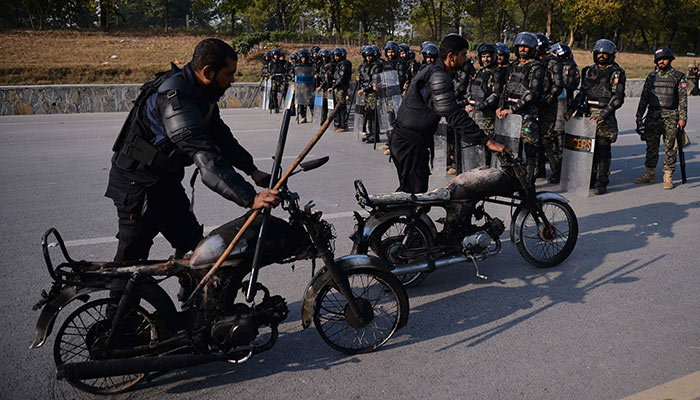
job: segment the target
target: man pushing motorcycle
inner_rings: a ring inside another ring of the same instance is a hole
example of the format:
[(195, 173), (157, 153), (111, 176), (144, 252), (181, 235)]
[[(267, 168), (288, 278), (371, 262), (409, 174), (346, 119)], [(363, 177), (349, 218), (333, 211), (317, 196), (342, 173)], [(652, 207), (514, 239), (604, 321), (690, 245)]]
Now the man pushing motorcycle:
[(436, 131), (441, 117), (446, 118), (448, 125), (465, 140), (473, 144), (484, 145), (493, 151), (512, 154), (511, 150), (506, 146), (488, 138), (462, 107), (457, 103), (453, 84), (452, 76), (467, 61), (468, 41), (458, 34), (450, 34), (444, 38), (440, 45), (438, 60), (420, 71), (412, 80), (398, 111), (390, 146), (392, 150), (391, 157), (396, 167), (399, 179), (399, 191), (411, 193), (419, 193), (428, 191), (430, 157), (433, 150), (433, 136)]
[(250, 153), (239, 144), (221, 118), (217, 102), (234, 80), (237, 64), (237, 55), (231, 46), (218, 39), (210, 38), (201, 41), (196, 47), (191, 61), (181, 70), (175, 66), (169, 71), (158, 74), (154, 80), (143, 85), (140, 94), (123, 127), (115, 144), (106, 196), (114, 201), (119, 219), (118, 248), (115, 261), (131, 261), (147, 259), (155, 236), (160, 232), (176, 250), (176, 258), (193, 249), (202, 238), (203, 229), (192, 211), (182, 183), (186, 166), (195, 164), (201, 173), (202, 182), (215, 192), (241, 206), (252, 209), (271, 208), (279, 204), (278, 191), (266, 189), (258, 192), (233, 168), (246, 172), (259, 187), (266, 187), (271, 176), (257, 169)]

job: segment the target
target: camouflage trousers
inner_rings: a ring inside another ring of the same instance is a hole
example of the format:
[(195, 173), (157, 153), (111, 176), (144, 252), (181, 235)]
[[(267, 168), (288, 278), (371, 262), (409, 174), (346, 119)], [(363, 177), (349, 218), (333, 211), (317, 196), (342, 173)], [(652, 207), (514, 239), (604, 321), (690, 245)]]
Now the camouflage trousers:
[(522, 115), (523, 120), (522, 118), (521, 136), (523, 144), (526, 144), (536, 148), (539, 147), (540, 141), (540, 127), (537, 118), (533, 115)]
[[(596, 131), (596, 138), (602, 138), (607, 139), (611, 143), (615, 143), (617, 139), (618, 133), (618, 124), (614, 113), (609, 116), (597, 124)], [(591, 116), (600, 116), (601, 109), (597, 108), (591, 108)]]
[(376, 92), (365, 92), (364, 100), (364, 104), (365, 120), (367, 123), (368, 129), (368, 133), (372, 134), (379, 133), (379, 130), (377, 114), (377, 96)]
[(557, 106), (551, 106), (544, 111), (539, 117), (539, 123), (541, 130), (541, 137), (540, 135), (542, 149), (550, 163), (550, 166), (555, 174), (558, 173), (558, 169), (561, 161), (561, 151), (560, 147), (559, 134), (556, 130), (557, 116)]
[(279, 100), (280, 92), (283, 99), (285, 94), (284, 91), (285, 82), (280, 80), (275, 80), (273, 79), (271, 83), (270, 100), (270, 109), (272, 110), (280, 108)]
[[(618, 132), (618, 125), (614, 113), (597, 124), (596, 131), (596, 137), (594, 154), (591, 180), (595, 187), (606, 187), (609, 182), (609, 174), (611, 163), (611, 144), (617, 140)], [(600, 116), (601, 109), (597, 108), (591, 108), (591, 116)]]
[(333, 93), (335, 104), (337, 106), (342, 104), (343, 106), (339, 109), (338, 114), (334, 120), (334, 124), (335, 128), (347, 129), (348, 125), (348, 113), (349, 111), (347, 105), (347, 95), (348, 87), (339, 87), (334, 90)]
[(663, 135), (664, 141), (664, 148), (665, 154), (663, 170), (671, 173), (675, 172), (676, 158), (676, 137), (678, 118), (678, 112), (675, 110), (653, 110), (649, 109), (645, 123), (645, 139), (647, 144), (646, 148), (645, 167), (653, 169), (657, 166), (659, 155), (660, 140)]

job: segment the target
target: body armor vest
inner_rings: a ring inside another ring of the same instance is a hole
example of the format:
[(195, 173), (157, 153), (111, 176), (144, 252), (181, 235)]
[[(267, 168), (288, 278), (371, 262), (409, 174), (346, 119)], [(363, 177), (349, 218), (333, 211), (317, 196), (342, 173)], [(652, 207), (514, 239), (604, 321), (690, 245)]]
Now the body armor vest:
[(674, 69), (662, 76), (656, 71), (650, 73), (649, 77), (652, 88), (650, 95), (649, 102), (649, 107), (658, 107), (666, 109), (676, 109), (678, 106), (678, 83), (684, 74)]
[(278, 75), (279, 78), (280, 76), (279, 75), (284, 75), (286, 71), (284, 61), (279, 60), (272, 63), (271, 64), (270, 68), (270, 72), (273, 76)]
[(508, 99), (521, 99), (524, 94), (529, 90), (530, 82), (530, 72), (533, 66), (539, 64), (535, 61), (531, 61), (523, 65), (520, 64), (519, 61), (514, 61), (510, 67), (510, 75), (505, 90), (506, 100), (512, 102)]
[(568, 61), (563, 62), (563, 68), (564, 84), (567, 92), (572, 92), (576, 90), (579, 86), (580, 80), (578, 69), (576, 65)]
[(611, 75), (616, 71), (621, 71), (621, 69), (616, 63), (604, 69), (599, 69), (597, 65), (588, 67), (584, 78), (585, 82), (586, 93), (588, 97), (589, 104), (598, 107), (603, 107), (607, 105), (613, 96), (612, 87), (610, 80)]
[(553, 71), (554, 65), (558, 62), (556, 58), (552, 56), (546, 56), (542, 61), (546, 68), (545, 73), (545, 78), (543, 84), (543, 93), (548, 94), (551, 90), (554, 85), (554, 73)]
[(359, 70), (360, 76), (360, 80), (361, 88), (367, 91), (373, 92), (373, 75), (382, 71), (379, 68), (380, 65), (378, 61), (374, 60), (370, 62), (365, 62), (361, 65)]
[(489, 84), (493, 78), (493, 71), (483, 68), (478, 71), (471, 82), (469, 99), (469, 103), (473, 105), (484, 101), (490, 96), (492, 92)]
[(348, 85), (351, 77), (352, 69), (350, 61), (346, 60), (344, 60), (337, 62), (333, 77), (335, 87)]

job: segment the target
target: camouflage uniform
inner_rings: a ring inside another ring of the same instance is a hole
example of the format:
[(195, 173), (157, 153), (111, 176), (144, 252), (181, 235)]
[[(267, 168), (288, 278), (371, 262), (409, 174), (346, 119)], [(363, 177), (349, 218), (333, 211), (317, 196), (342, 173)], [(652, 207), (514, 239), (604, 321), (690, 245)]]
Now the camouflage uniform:
[[(675, 172), (676, 156), (676, 137), (678, 120), (687, 120), (687, 84), (684, 74), (669, 66), (665, 72), (657, 67), (646, 79), (640, 99), (636, 115), (641, 118), (648, 107), (645, 125), (645, 140), (647, 144), (645, 162), (645, 167), (649, 169), (655, 169), (658, 163), (660, 138), (664, 136), (664, 144), (665, 156), (663, 170), (671, 173)], [(665, 78), (674, 80), (674, 98), (671, 103), (664, 104), (657, 95), (654, 83), (658, 78)]]

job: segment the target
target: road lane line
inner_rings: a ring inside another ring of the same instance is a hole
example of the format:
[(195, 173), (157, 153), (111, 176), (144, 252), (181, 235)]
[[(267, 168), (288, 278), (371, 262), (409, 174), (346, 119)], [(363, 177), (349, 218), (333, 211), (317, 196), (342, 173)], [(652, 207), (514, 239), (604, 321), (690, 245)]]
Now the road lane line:
[(656, 386), (646, 390), (624, 398), (623, 400), (657, 400), (662, 399), (685, 400), (694, 400), (700, 398), (700, 371), (682, 377)]
[[(109, 236), (107, 237), (102, 237), (82, 239), (70, 240), (65, 241), (66, 247), (72, 247), (88, 245), (93, 245), (111, 243), (117, 242), (117, 239), (113, 236)], [(331, 220), (338, 219), (349, 218), (353, 216), (353, 211), (345, 211), (334, 213), (324, 214), (323, 217), (326, 220)], [(209, 232), (219, 226), (212, 226), (203, 228), (205, 232)], [(53, 247), (57, 246), (57, 243), (53, 242), (48, 246)], [(161, 237), (160, 233), (158, 236)]]

